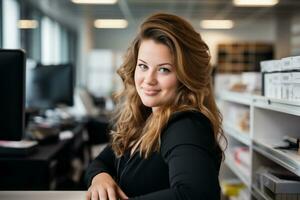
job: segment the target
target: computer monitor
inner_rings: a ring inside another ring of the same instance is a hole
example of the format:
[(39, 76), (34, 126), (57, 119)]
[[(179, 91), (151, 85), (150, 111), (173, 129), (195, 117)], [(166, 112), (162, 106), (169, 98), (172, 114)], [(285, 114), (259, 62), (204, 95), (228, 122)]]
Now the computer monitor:
[(68, 63), (69, 64), (51, 65), (44, 65), (38, 64), (37, 67), (27, 70), (26, 83), (26, 108), (40, 109), (41, 110), (47, 109), (51, 109), (61, 105), (73, 106), (74, 80), (74, 68), (72, 64)]
[(25, 83), (25, 55), (24, 51), (20, 50), (6, 50), (0, 49), (0, 90), (1, 94), (0, 101), (0, 140), (18, 141), (22, 139), (24, 130), (24, 117)]

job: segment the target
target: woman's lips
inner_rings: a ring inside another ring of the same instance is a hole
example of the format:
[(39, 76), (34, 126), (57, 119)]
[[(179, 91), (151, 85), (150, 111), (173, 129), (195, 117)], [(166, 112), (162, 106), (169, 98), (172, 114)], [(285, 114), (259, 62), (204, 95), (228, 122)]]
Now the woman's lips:
[(144, 93), (145, 94), (149, 96), (153, 96), (158, 94), (160, 91), (161, 90), (153, 90), (149, 89), (151, 90), (145, 89), (143, 89)]

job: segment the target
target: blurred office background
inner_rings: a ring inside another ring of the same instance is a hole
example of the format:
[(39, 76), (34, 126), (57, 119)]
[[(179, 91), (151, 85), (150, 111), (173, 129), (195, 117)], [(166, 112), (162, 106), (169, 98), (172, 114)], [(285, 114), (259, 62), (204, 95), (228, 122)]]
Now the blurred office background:
[[(96, 96), (110, 95), (112, 91), (119, 87), (118, 79), (115, 75), (115, 71), (122, 61), (122, 55), (135, 35), (139, 23), (147, 16), (155, 12), (164, 11), (177, 14), (188, 19), (201, 34), (210, 47), (212, 58), (212, 64), (217, 68), (219, 45), (229, 43), (268, 43), (274, 47), (274, 58), (281, 58), (287, 56), (299, 54), (299, 28), (300, 24), (298, 11), (300, 2), (293, 0), (282, 0), (274, 6), (264, 7), (255, 6), (241, 7), (228, 0), (192, 0), (184, 1), (176, 0), (154, 1), (140, 0), (126, 0), (112, 1), (113, 4), (83, 4), (68, 0), (3, 0), (1, 14), (2, 25), (1, 30), (1, 48), (22, 48), (26, 50), (27, 57), (43, 64), (55, 64), (67, 62), (72, 62), (76, 67), (76, 84), (85, 86)], [(126, 20), (124, 26), (119, 28), (98, 28), (94, 26), (97, 19), (119, 19)], [(202, 20), (229, 20), (229, 27), (205, 27), (200, 25)]]
[[(299, 121), (299, 104), (291, 104), (289, 95), (284, 95), (284, 85), (278, 90), (264, 85), (261, 61), (278, 61), (279, 68), (265, 70), (270, 73), (284, 70), (284, 64), (294, 63), (291, 71), (299, 71), (300, 39), (300, 1), (296, 0), (154, 0), (19, 0), (0, 0), (0, 46), (4, 49), (25, 49), (27, 58), (27, 69), (45, 66), (72, 65), (74, 78), (71, 87), (74, 102), (64, 101), (70, 109), (70, 115), (88, 116), (88, 120), (84, 120), (82, 129), (87, 133), (89, 139), (85, 139), (82, 148), (88, 147), (88, 159), (82, 158), (85, 151), (76, 149), (80, 161), (73, 163), (75, 167), (81, 168), (77, 174), (77, 185), (64, 182), (52, 185), (39, 188), (29, 187), (14, 187), (19, 189), (85, 189), (82, 180), (82, 175), (87, 164), (101, 149), (107, 142), (108, 113), (113, 110), (111, 95), (122, 86), (116, 71), (122, 62), (122, 57), (136, 34), (138, 26), (144, 18), (156, 12), (167, 12), (181, 16), (190, 21), (196, 30), (200, 32), (210, 49), (212, 57), (211, 63), (214, 68), (214, 80), (216, 97), (224, 117), (224, 129), (228, 139), (227, 159), (220, 174), (224, 199), (279, 199), (278, 192), (267, 192), (259, 187), (258, 175), (263, 177), (260, 166), (273, 166), (291, 171), (298, 181), (300, 173), (299, 154), (292, 158), (263, 145), (263, 148), (255, 146), (255, 141), (268, 143), (268, 138), (275, 138), (279, 144), (288, 131), (295, 139), (300, 137), (296, 121)], [(300, 88), (299, 84), (291, 87), (296, 100), (300, 99)], [(275, 98), (275, 104), (281, 103), (279, 107), (268, 107), (264, 102), (272, 103)], [(253, 103), (262, 100), (253, 95), (268, 97), (260, 105)], [(32, 88), (26, 86), (26, 94), (31, 94)], [(283, 121), (290, 121), (287, 125), (278, 127)], [(55, 109), (55, 104), (41, 109)], [(54, 170), (57, 178), (61, 176), (58, 170)], [(59, 112), (60, 118), (66, 118), (63, 112)], [(100, 20), (113, 20), (106, 23)], [(292, 194), (298, 196), (299, 191)], [(58, 162), (63, 162), (58, 158)], [(271, 127), (275, 127), (267, 131)]]

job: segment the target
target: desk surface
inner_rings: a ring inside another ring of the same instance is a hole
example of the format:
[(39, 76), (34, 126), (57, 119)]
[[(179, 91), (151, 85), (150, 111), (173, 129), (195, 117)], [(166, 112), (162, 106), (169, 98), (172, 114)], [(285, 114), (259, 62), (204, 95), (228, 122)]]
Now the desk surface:
[(0, 191), (0, 199), (7, 200), (85, 200), (86, 191)]
[(48, 144), (38, 145), (37, 147), (37, 151), (34, 152), (26, 156), (18, 156), (4, 155), (0, 156), (0, 161), (5, 160), (3, 161), (12, 160), (20, 161), (24, 160), (41, 161), (48, 161), (54, 157), (67, 145), (73, 141), (75, 137), (81, 136), (80, 134), (83, 128), (83, 124), (77, 124), (71, 131), (73, 132), (74, 136), (73, 138), (62, 140), (60, 140), (56, 142)]

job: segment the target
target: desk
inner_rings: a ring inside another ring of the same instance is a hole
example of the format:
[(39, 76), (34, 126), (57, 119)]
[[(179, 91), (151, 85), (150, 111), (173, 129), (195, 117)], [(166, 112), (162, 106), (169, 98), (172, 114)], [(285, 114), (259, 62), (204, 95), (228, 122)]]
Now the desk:
[(0, 199), (3, 200), (85, 200), (86, 191), (0, 191)]
[(37, 147), (37, 151), (27, 156), (20, 157), (12, 156), (0, 156), (0, 190), (44, 190), (67, 189), (77, 189), (69, 186), (71, 188), (64, 188), (66, 184), (62, 187), (59, 186), (69, 181), (74, 172), (72, 165), (72, 160), (75, 158), (81, 158), (85, 164), (89, 162), (89, 155), (83, 152), (88, 149), (85, 145), (86, 141), (84, 139), (84, 124), (78, 124), (71, 130), (74, 134), (74, 138), (59, 141), (55, 143), (40, 145)]

